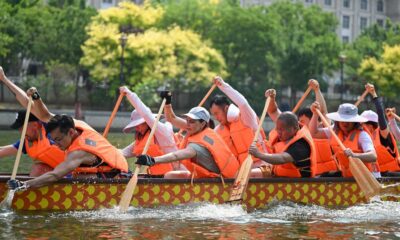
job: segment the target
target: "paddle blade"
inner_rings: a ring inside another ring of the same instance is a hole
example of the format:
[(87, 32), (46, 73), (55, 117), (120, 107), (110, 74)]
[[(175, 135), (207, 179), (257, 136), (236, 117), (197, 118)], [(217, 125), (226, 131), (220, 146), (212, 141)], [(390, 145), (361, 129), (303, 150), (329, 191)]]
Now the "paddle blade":
[(140, 167), (137, 166), (134, 174), (128, 183), (121, 197), (121, 199), (119, 205), (119, 210), (123, 212), (126, 212), (129, 207), (135, 189), (138, 181), (138, 172), (140, 171)]
[(228, 200), (228, 202), (233, 202), (242, 200), (243, 198), (244, 193), (248, 183), (250, 175), (253, 162), (251, 155), (248, 155), (244, 162), (242, 163), (237, 177), (236, 178), (231, 190), (230, 196)]
[(358, 158), (351, 158), (350, 156), (349, 161), (350, 171), (351, 171), (356, 181), (360, 187), (366, 198), (368, 200), (372, 197), (379, 194), (381, 190), (381, 186), (362, 161)]

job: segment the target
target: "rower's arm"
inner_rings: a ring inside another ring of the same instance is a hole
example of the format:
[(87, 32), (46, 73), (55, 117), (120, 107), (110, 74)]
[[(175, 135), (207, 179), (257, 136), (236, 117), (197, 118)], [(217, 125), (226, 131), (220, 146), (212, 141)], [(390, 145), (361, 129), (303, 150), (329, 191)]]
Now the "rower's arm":
[(309, 123), (309, 130), (313, 138), (322, 139), (326, 139), (328, 138), (323, 129), (318, 127), (319, 126), (318, 119), (319, 117), (317, 113), (316, 114), (316, 109), (319, 109), (320, 107), (319, 103), (318, 102), (314, 102), (311, 106), (311, 110), (313, 113), (313, 115)]
[(192, 158), (196, 156), (196, 151), (192, 148), (188, 146), (187, 148), (170, 153), (160, 156), (154, 158), (155, 162), (158, 163), (165, 163), (177, 161), (181, 160), (188, 159)]
[[(49, 111), (47, 107), (44, 103), (40, 97), (38, 99), (34, 99), (33, 101), (34, 103), (32, 106), (32, 111), (37, 118), (41, 121), (46, 123), (55, 115)], [(39, 95), (37, 89), (34, 87), (32, 87), (28, 89), (26, 94), (29, 98), (29, 96), (33, 96), (36, 92), (38, 97)]]
[(294, 160), (291, 155), (285, 152), (276, 154), (263, 153), (259, 151), (255, 144), (252, 144), (249, 150), (249, 153), (255, 157), (260, 159), (271, 164), (276, 165), (288, 163), (293, 162)]
[(375, 150), (372, 150), (367, 152), (361, 153), (353, 153), (353, 157), (358, 158), (362, 161), (365, 162), (376, 162), (377, 156)]
[(29, 99), (27, 95), (22, 89), (15, 85), (12, 81), (7, 78), (2, 67), (0, 65), (0, 79), (13, 94), (16, 98), (19, 103), (25, 108), (27, 108), (28, 103)]
[(68, 154), (65, 160), (58, 165), (54, 170), (46, 173), (38, 177), (33, 179), (26, 182), (28, 188), (34, 188), (44, 186), (57, 181), (62, 178), (66, 175), (71, 172), (82, 164), (91, 165), (96, 161), (96, 156), (87, 152), (83, 151), (75, 151)]
[(385, 116), (383, 105), (381, 100), (377, 95), (374, 85), (368, 83), (368, 84), (365, 85), (366, 90), (371, 94), (376, 110), (378, 117), (378, 122), (380, 131), (379, 131), (381, 136), (385, 139), (387, 139), (389, 134), (389, 130)]
[(175, 115), (174, 110), (173, 112), (172, 105), (170, 104), (166, 105), (165, 105), (164, 109), (164, 113), (167, 121), (171, 123), (171, 124), (177, 128), (184, 129), (186, 129), (187, 125), (187, 124), (186, 120)]
[(276, 122), (278, 118), (281, 113), (280, 109), (278, 107), (276, 100), (276, 90), (274, 89), (268, 89), (267, 91), (266, 89), (265, 96), (266, 98), (270, 97), (271, 100), (270, 101), (267, 111), (271, 119), (276, 123)]
[(0, 158), (3, 157), (11, 156), (16, 155), (18, 150), (13, 146), (15, 145), (7, 145), (5, 146), (0, 146)]

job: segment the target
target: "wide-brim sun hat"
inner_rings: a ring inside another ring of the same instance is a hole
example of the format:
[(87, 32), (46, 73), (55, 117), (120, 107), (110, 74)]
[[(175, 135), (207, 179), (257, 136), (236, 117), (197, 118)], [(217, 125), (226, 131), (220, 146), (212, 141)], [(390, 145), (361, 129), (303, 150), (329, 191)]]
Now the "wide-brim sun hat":
[[(133, 110), (131, 114), (130, 121), (127, 125), (123, 130), (124, 133), (126, 133), (130, 131), (133, 128), (145, 122), (145, 119), (135, 110)], [(156, 118), (156, 114), (153, 114), (153, 117)]]
[(183, 115), (185, 116), (195, 120), (203, 120), (207, 122), (209, 122), (210, 118), (210, 114), (209, 113), (205, 108), (201, 107), (194, 107), (187, 113)]
[(373, 122), (378, 123), (378, 116), (376, 112), (375, 114), (375, 112), (371, 110), (367, 110), (367, 111), (362, 112), (361, 116), (367, 119), (369, 123), (370, 122)]
[(354, 105), (349, 103), (345, 103), (340, 105), (337, 112), (329, 113), (327, 115), (328, 118), (334, 121), (339, 122), (356, 122), (361, 123), (369, 121), (366, 118), (359, 115), (357, 106)]

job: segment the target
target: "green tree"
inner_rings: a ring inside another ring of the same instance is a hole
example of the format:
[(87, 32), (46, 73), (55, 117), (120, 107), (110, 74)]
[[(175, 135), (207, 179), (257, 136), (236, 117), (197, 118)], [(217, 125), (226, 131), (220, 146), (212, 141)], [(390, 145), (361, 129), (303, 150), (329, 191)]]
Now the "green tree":
[(358, 74), (362, 77), (369, 81), (374, 83), (379, 88), (380, 94), (390, 99), (395, 100), (400, 90), (400, 45), (389, 46), (388, 44), (383, 47), (383, 52), (380, 57), (370, 57), (366, 58), (362, 61), (358, 70)]
[(225, 63), (223, 58), (216, 50), (212, 48), (210, 43), (202, 40), (200, 36), (192, 31), (184, 30), (174, 25), (167, 29), (159, 29), (154, 26), (163, 16), (164, 10), (160, 7), (155, 7), (145, 2), (142, 7), (125, 1), (117, 7), (102, 11), (94, 20), (88, 29), (89, 38), (83, 46), (84, 56), (81, 60), (82, 64), (89, 68), (91, 76), (97, 80), (110, 86), (110, 94), (114, 94), (119, 83), (121, 48), (120, 44), (121, 30), (124, 28), (131, 32), (128, 36), (124, 54), (125, 64), (124, 72), (126, 77), (126, 84), (139, 92), (144, 92), (152, 88), (151, 92), (155, 92), (153, 87), (168, 84), (173, 89), (183, 86), (190, 89), (208, 83), (212, 77), (218, 73), (225, 75)]
[(335, 32), (337, 21), (333, 14), (323, 12), (320, 8), (315, 6), (306, 8), (301, 4), (294, 4), (288, 1), (278, 1), (268, 7), (256, 7), (242, 8), (236, 1), (224, 1), (216, 2), (196, 0), (186, 0), (178, 2), (170, 1), (162, 1), (161, 5), (165, 6), (166, 13), (161, 23), (165, 27), (176, 24), (184, 28), (192, 29), (213, 42), (215, 47), (220, 50), (226, 60), (230, 77), (226, 80), (242, 92), (246, 94), (253, 104), (261, 108), (260, 100), (266, 88), (273, 87), (291, 86), (296, 89), (305, 89), (308, 79), (312, 77), (321, 78), (323, 73), (328, 73), (338, 66), (337, 58), (340, 48), (340, 44)]

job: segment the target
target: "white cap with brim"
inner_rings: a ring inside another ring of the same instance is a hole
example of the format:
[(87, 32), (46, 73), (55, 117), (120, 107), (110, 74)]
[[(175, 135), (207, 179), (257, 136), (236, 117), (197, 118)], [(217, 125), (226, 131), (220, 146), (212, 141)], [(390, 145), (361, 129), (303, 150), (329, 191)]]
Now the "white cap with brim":
[[(124, 133), (128, 133), (131, 129), (145, 122), (145, 119), (135, 110), (133, 110), (130, 117), (131, 121), (129, 123), (123, 130)], [(156, 118), (156, 114), (153, 114), (154, 118)]]
[(373, 122), (378, 123), (378, 116), (376, 112), (375, 114), (375, 112), (371, 110), (366, 110), (368, 111), (364, 111), (361, 115), (363, 117), (367, 119), (369, 123), (370, 122)]
[(358, 115), (358, 110), (357, 106), (347, 103), (345, 103), (340, 105), (338, 111), (333, 113), (328, 113), (327, 116), (330, 119), (334, 121), (341, 122), (357, 122), (361, 123), (366, 122), (369, 120), (364, 117)]
[(209, 113), (205, 108), (201, 107), (194, 107), (187, 113), (183, 115), (185, 116), (195, 120), (203, 120), (207, 122), (209, 122), (210, 118), (210, 114)]

